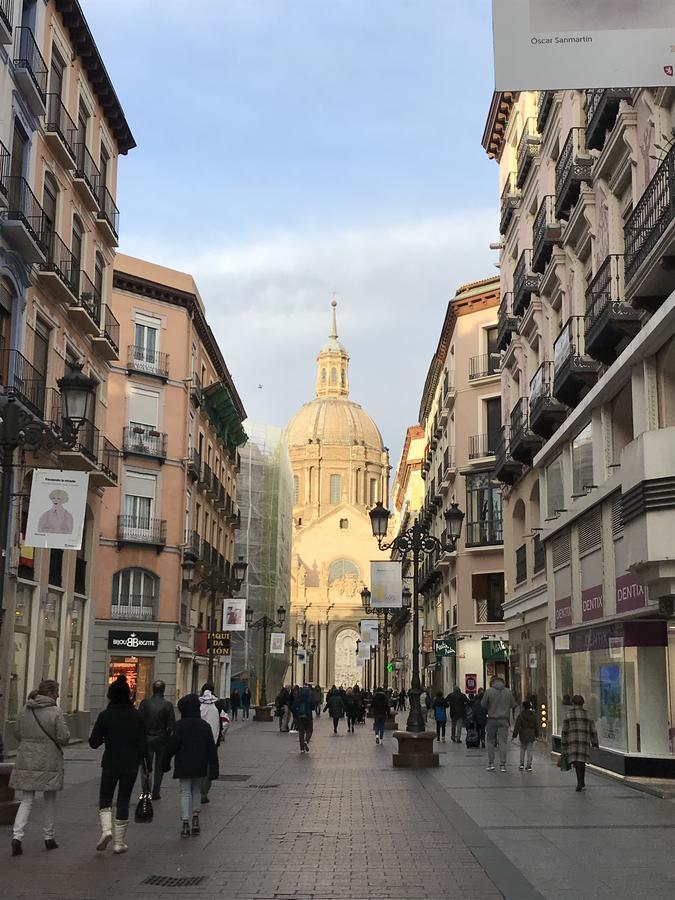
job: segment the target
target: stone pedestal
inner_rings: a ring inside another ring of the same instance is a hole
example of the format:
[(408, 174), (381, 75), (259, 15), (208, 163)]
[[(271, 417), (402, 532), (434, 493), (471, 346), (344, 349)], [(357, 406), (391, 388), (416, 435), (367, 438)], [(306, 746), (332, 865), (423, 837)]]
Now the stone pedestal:
[(262, 722), (269, 722), (273, 721), (273, 716), (272, 714), (274, 707), (267, 705), (265, 706), (255, 706), (255, 713), (253, 716), (253, 721)]
[(433, 750), (434, 742), (436, 736), (435, 732), (428, 731), (424, 732), (417, 732), (395, 731), (393, 737), (398, 741), (399, 751), (393, 755), (393, 766), (407, 768), (439, 767), (439, 754)]
[(14, 790), (8, 786), (9, 778), (13, 769), (13, 764), (7, 763), (0, 763), (0, 825), (12, 825), (20, 802), (14, 799)]
[(390, 713), (387, 717), (384, 725), (385, 731), (396, 731), (398, 727), (398, 723), (394, 714)]

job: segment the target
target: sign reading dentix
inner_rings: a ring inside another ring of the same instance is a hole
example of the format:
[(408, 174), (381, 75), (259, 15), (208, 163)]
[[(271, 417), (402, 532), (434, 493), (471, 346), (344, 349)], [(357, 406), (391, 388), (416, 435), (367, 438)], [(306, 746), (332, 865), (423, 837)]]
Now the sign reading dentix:
[(133, 655), (137, 655), (144, 651), (156, 652), (158, 648), (158, 632), (132, 631), (127, 630), (123, 631), (108, 631), (108, 648), (112, 650), (117, 650), (123, 652), (129, 652)]
[(603, 585), (601, 584), (582, 591), (581, 597), (582, 617), (582, 621), (592, 621), (603, 618), (604, 614), (604, 606)]
[(619, 614), (624, 613), (638, 609), (644, 608), (646, 604), (646, 594), (643, 586), (639, 584), (633, 573), (627, 573), (616, 578), (616, 612)]
[(571, 596), (569, 596), (555, 600), (555, 629), (569, 627), (573, 624), (572, 603), (572, 599)]

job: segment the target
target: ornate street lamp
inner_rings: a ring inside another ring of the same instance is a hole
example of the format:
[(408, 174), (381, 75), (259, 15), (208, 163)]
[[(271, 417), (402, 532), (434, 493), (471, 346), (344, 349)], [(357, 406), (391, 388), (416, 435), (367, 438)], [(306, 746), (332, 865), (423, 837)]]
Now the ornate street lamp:
[(300, 644), (295, 638), (291, 638), (287, 643), (291, 650), (291, 688), (295, 685), (295, 672), (296, 652)]
[[(232, 575), (228, 576), (225, 572), (218, 568), (210, 566), (207, 575), (191, 590), (207, 592), (210, 594), (210, 633), (216, 632), (216, 600), (217, 594), (225, 595), (229, 593), (235, 594), (241, 589), (248, 564), (241, 555), (231, 568)], [(215, 652), (214, 641), (211, 634), (209, 641), (208, 668), (208, 681), (212, 683), (215, 663)], [(245, 616), (248, 625), (248, 609)]]
[(92, 421), (92, 414), (95, 395), (96, 382), (91, 378), (85, 375), (82, 370), (82, 364), (71, 364), (69, 373), (56, 381), (61, 393), (63, 411), (63, 421), (76, 433), (85, 421)]
[(418, 607), (419, 583), (419, 563), (421, 554), (426, 556), (439, 552), (454, 552), (461, 533), (464, 516), (457, 503), (452, 503), (450, 508), (444, 514), (449, 539), (447, 543), (432, 535), (421, 526), (419, 519), (415, 519), (412, 527), (395, 537), (391, 542), (385, 543), (390, 514), (380, 501), (369, 512), (373, 534), (377, 541), (380, 550), (395, 549), (404, 558), (411, 553), (413, 558), (413, 589), (411, 601), (413, 614), (412, 679), (409, 692), (410, 710), (406, 726), (407, 732), (424, 732), (426, 728), (420, 702), (421, 686), (419, 663), (419, 611)]
[(285, 620), (286, 612), (284, 606), (279, 606), (276, 611), (277, 617), (277, 622), (266, 615), (252, 625), (253, 628), (262, 629), (263, 633), (262, 664), (262, 684), (260, 696), (260, 704), (256, 711), (257, 721), (269, 721), (270, 718), (266, 713), (260, 714), (260, 709), (268, 707), (266, 692), (267, 657), (268, 653), (267, 636), (269, 630), (276, 628), (282, 628)]
[(370, 606), (371, 596), (371, 591), (365, 586), (361, 592), (362, 605), (367, 615), (375, 615), (379, 618), (383, 618), (383, 630), (380, 636), (383, 646), (383, 659), (382, 663), (383, 671), (383, 687), (386, 692), (389, 686), (389, 673), (388, 669), (389, 661), (389, 617), (392, 610), (389, 608), (374, 608)]

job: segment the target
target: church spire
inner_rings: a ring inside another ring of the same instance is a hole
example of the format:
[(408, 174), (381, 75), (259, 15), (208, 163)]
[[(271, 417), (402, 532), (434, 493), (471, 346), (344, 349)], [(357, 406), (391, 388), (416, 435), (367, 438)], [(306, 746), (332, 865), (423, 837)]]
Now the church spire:
[(331, 301), (331, 328), (328, 341), (324, 344), (317, 358), (316, 397), (348, 397), (349, 393), (348, 372), (349, 357), (346, 348), (338, 339), (336, 310), (337, 306), (336, 294), (333, 293)]

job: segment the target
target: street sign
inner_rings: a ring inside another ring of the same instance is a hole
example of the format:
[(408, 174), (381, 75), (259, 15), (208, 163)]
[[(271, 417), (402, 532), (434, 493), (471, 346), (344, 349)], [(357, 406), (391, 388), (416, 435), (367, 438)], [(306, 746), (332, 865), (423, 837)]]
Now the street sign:
[(392, 672), (394, 670), (394, 666), (393, 663), (388, 663), (386, 668), (388, 672)]
[(230, 631), (223, 631), (221, 632), (209, 632), (207, 638), (207, 648), (210, 652), (212, 648), (213, 656), (231, 656)]
[(477, 689), (477, 674), (465, 674), (465, 693), (475, 693)]

